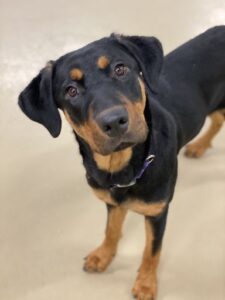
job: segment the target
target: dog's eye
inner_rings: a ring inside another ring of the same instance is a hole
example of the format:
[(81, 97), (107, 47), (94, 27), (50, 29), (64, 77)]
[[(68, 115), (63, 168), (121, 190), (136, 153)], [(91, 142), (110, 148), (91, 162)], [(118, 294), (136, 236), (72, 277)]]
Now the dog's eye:
[(120, 77), (120, 76), (124, 76), (127, 72), (128, 68), (123, 64), (117, 64), (114, 69), (115, 74)]
[(70, 97), (74, 97), (78, 95), (79, 93), (78, 89), (76, 87), (72, 86), (71, 86), (67, 88), (67, 93)]

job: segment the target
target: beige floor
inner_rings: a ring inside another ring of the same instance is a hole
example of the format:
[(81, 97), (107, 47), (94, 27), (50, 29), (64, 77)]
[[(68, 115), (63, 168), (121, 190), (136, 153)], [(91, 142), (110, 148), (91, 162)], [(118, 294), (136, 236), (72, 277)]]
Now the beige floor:
[[(39, 125), (31, 122), (20, 112), (16, 104), (18, 93), (47, 61), (113, 31), (131, 34), (156, 35), (163, 42), (165, 53), (200, 32), (214, 25), (225, 23), (225, 0), (128, 1), (46, 0), (0, 0), (0, 149), (1, 153), (0, 206), (0, 300), (82, 300), (91, 299), (126, 300), (131, 299), (130, 291), (139, 264), (144, 243), (144, 229), (142, 217), (130, 213), (126, 223), (124, 236), (117, 257), (106, 273), (101, 275), (88, 275), (82, 271), (83, 257), (101, 241), (106, 217), (104, 205), (95, 200), (84, 180), (84, 173), (73, 137), (68, 126), (64, 124), (63, 131), (59, 139), (52, 139), (46, 130)], [(214, 142), (215, 147), (209, 151), (205, 157), (199, 160), (189, 160), (180, 155), (179, 178), (175, 196), (171, 207), (159, 272), (159, 300), (225, 300), (225, 129), (223, 129)]]

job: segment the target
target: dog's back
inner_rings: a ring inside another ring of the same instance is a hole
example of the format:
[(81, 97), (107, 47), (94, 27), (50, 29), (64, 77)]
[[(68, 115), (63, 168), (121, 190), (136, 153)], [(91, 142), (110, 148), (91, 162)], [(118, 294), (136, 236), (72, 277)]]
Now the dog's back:
[(206, 81), (217, 81), (221, 77), (225, 78), (225, 26), (218, 26), (213, 28), (212, 28), (203, 33), (187, 42), (165, 56), (165, 62), (164, 67), (167, 73), (173, 76), (179, 77), (182, 79), (188, 80), (198, 84), (202, 84)]
[(218, 26), (208, 30), (202, 34), (184, 44), (165, 56), (160, 88), (160, 95), (159, 100), (164, 107), (173, 114), (177, 122), (181, 138), (181, 145), (185, 144), (193, 138), (200, 130), (204, 122), (206, 116), (219, 109), (225, 108), (225, 26)]

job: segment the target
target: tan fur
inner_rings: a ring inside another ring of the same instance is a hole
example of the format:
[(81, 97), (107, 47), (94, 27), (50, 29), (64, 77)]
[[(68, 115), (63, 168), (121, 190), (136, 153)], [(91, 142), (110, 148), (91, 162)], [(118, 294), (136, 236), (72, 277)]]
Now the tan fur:
[(108, 266), (112, 260), (116, 253), (117, 249), (118, 242), (121, 236), (121, 231), (122, 227), (126, 214), (126, 210), (120, 207), (116, 207), (109, 210), (107, 225), (105, 234), (105, 238), (101, 246), (89, 254), (86, 259), (84, 266), (84, 269), (89, 272), (103, 272)]
[(154, 235), (152, 227), (149, 222), (145, 219), (146, 237), (146, 243), (144, 252), (141, 267), (140, 265), (139, 273), (136, 280), (132, 291), (135, 298), (139, 299), (154, 300), (156, 299), (157, 291), (157, 269), (159, 261), (160, 255), (160, 250), (154, 255), (152, 255), (152, 248), (154, 237)]
[(215, 136), (220, 130), (222, 126), (225, 119), (224, 112), (222, 109), (221, 111), (217, 111), (213, 112), (210, 116), (211, 122), (210, 126), (206, 132), (199, 138), (195, 141), (189, 144), (186, 148), (185, 155), (189, 157), (193, 157), (197, 158), (202, 156), (206, 150), (212, 146), (212, 141)]
[[(147, 216), (156, 216), (162, 213), (165, 208), (167, 204), (165, 201), (162, 201), (154, 203), (150, 203), (148, 204), (143, 201), (139, 200), (131, 199), (127, 201), (126, 201), (120, 205), (121, 207), (135, 212), (142, 215)], [(118, 205), (116, 201), (113, 198), (108, 190), (98, 189), (92, 189), (97, 197), (98, 198), (104, 202), (108, 204), (116, 206)]]
[[(94, 120), (87, 122), (84, 124), (80, 126), (76, 125), (71, 119), (67, 111), (65, 109), (64, 112), (66, 118), (68, 122), (76, 133), (87, 142), (93, 151), (99, 152), (99, 148), (97, 144), (101, 144), (101, 140), (104, 139), (104, 136), (96, 122)], [(94, 137), (95, 134), (95, 139)]]
[(149, 204), (139, 200), (129, 200), (123, 204), (124, 207), (137, 213), (146, 216), (156, 216), (162, 213), (165, 208), (167, 204), (165, 201), (162, 201), (154, 203), (149, 203)]
[(139, 77), (138, 80), (140, 85), (142, 98), (141, 96), (141, 105), (139, 105), (138, 109), (143, 113), (145, 108), (146, 102), (146, 97), (145, 86), (143, 82)]
[(121, 100), (123, 103), (128, 112), (129, 118), (130, 119), (128, 131), (132, 132), (136, 132), (137, 135), (141, 136), (146, 134), (147, 136), (147, 132), (148, 132), (144, 114), (144, 111), (146, 103), (146, 96), (145, 89), (143, 81), (139, 78), (139, 82), (141, 91), (141, 98), (138, 100), (134, 102), (130, 101), (128, 98), (123, 95), (121, 95)]
[(105, 56), (100, 56), (97, 61), (97, 65), (100, 69), (104, 69), (108, 67), (107, 66), (109, 65), (109, 59)]
[(134, 118), (141, 115), (142, 118), (144, 118), (144, 115), (143, 115), (146, 103), (146, 96), (145, 89), (143, 81), (139, 78), (138, 79), (140, 85), (141, 93), (141, 97), (138, 101), (134, 102), (132, 102), (128, 99), (122, 95), (122, 101), (125, 101), (125, 105), (128, 109), (129, 115), (130, 115)]
[(104, 156), (97, 153), (94, 153), (94, 158), (99, 169), (112, 173), (117, 172), (121, 170), (128, 165), (129, 162), (132, 155), (132, 149), (130, 148), (126, 148), (126, 149), (116, 152), (113, 153), (109, 155)]
[(78, 81), (82, 79), (83, 77), (83, 71), (77, 68), (75, 68), (70, 71), (70, 76), (72, 80), (78, 80)]

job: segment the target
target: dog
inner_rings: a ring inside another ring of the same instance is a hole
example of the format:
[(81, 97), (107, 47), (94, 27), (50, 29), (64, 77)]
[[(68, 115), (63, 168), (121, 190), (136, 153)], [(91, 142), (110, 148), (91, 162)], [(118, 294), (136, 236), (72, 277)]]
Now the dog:
[[(105, 237), (103, 243), (86, 257), (84, 270), (88, 272), (103, 272), (108, 267), (116, 253), (123, 223), (128, 209), (144, 216), (146, 232), (146, 242), (142, 262), (132, 291), (135, 298), (141, 300), (149, 300), (156, 299), (157, 291), (157, 271), (170, 201), (173, 197), (177, 175), (177, 155), (183, 146), (187, 145), (185, 154), (190, 157), (200, 157), (210, 145), (213, 138), (222, 126), (225, 115), (225, 26), (218, 26), (208, 30), (164, 56), (161, 44), (156, 37), (113, 35), (93, 42), (82, 48), (67, 54), (54, 61), (50, 61), (20, 94), (18, 103), (23, 112), (32, 120), (44, 125), (53, 137), (58, 137), (61, 129), (61, 121), (59, 110), (63, 112), (75, 135), (86, 172), (86, 179), (96, 196), (106, 204), (108, 216)], [(210, 116), (212, 122), (207, 132), (193, 143), (188, 144), (200, 131), (207, 116)]]

